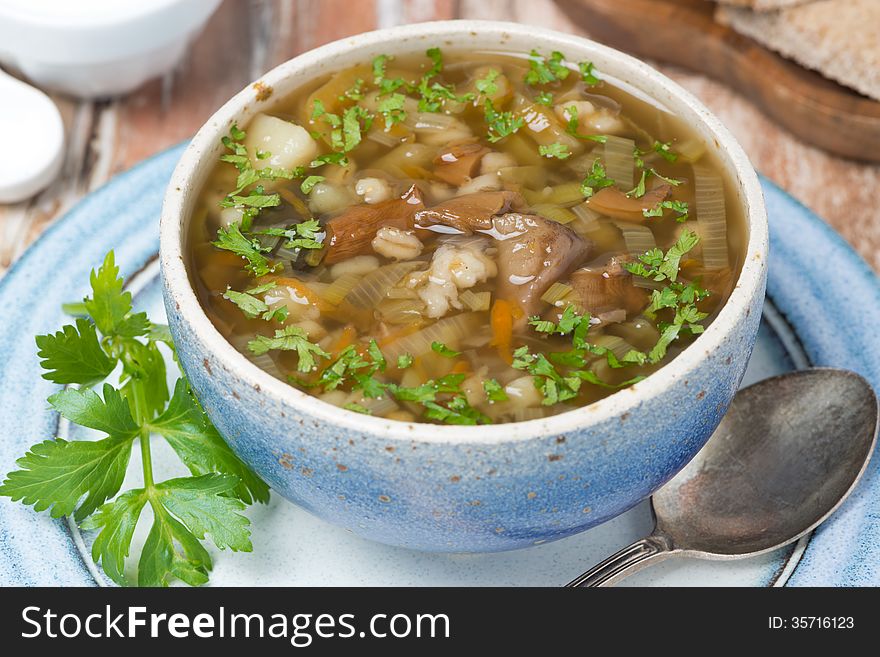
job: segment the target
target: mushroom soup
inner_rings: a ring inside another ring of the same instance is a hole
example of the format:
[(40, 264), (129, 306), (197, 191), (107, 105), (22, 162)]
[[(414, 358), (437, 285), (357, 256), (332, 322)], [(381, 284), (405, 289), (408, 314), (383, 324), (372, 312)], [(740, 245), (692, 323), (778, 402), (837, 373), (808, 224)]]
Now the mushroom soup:
[(446, 52), (433, 48), (413, 56), (380, 57), (309, 84), (242, 126), (231, 126), (222, 158), (201, 192), (188, 241), (195, 288), (210, 319), (238, 350), (267, 372), (331, 404), (359, 413), (405, 421), (476, 424), (536, 419), (583, 406), (634, 383), (667, 363), (703, 331), (729, 296), (742, 263), (746, 238), (742, 212), (731, 185), (701, 139), (673, 115), (604, 78), (589, 62), (569, 61), (559, 52), (514, 55), (480, 52)]

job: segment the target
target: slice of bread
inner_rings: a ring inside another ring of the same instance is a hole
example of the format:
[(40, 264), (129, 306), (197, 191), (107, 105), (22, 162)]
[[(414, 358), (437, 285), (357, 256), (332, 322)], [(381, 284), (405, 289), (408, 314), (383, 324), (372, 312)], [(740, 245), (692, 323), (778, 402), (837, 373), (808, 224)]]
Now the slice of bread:
[(770, 11), (815, 1), (816, 0), (717, 0), (715, 1), (725, 5), (741, 7), (747, 7), (757, 11)]
[(880, 100), (880, 0), (815, 0), (810, 3), (773, 12), (761, 13), (742, 8), (719, 6), (716, 12), (716, 20), (797, 62), (870, 97)]

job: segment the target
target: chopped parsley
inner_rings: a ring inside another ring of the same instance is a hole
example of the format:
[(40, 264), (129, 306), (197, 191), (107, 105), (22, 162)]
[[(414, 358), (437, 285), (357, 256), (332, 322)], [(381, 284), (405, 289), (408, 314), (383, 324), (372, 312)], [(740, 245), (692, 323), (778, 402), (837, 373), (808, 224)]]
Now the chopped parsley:
[(646, 191), (646, 182), (647, 172), (643, 170), (640, 179), (634, 188), (626, 193), (626, 196), (636, 198), (640, 198), (645, 195)]
[(605, 168), (600, 158), (596, 158), (593, 162), (590, 170), (581, 184), (581, 192), (585, 198), (590, 198), (597, 190), (615, 185), (615, 181), (607, 176)]
[(221, 227), (218, 231), (217, 240), (212, 243), (217, 248), (229, 251), (243, 258), (248, 262), (245, 268), (257, 277), (264, 276), (275, 271), (280, 265), (271, 264), (269, 260), (263, 255), (264, 249), (256, 239), (245, 237), (238, 223), (233, 223), (226, 227)]
[(266, 235), (285, 238), (287, 239), (283, 246), (288, 249), (302, 248), (307, 249), (319, 249), (323, 247), (323, 243), (324, 231), (318, 220), (311, 219), (295, 224), (288, 228), (283, 228), (273, 227), (254, 232), (257, 235)]
[(398, 356), (397, 361), (397, 367), (400, 369), (404, 369), (408, 368), (413, 365), (414, 360), (413, 356), (409, 353)]
[(344, 405), (343, 407), (344, 409), (358, 413), (369, 415), (372, 415), (372, 412), (367, 408), (362, 405), (357, 403), (352, 402)]
[(535, 94), (534, 99), (536, 103), (546, 106), (551, 106), (553, 102), (553, 97), (552, 93), (545, 91), (540, 91)]
[(519, 116), (514, 116), (512, 112), (508, 111), (501, 112), (497, 111), (490, 99), (486, 97), (484, 110), (485, 114), (485, 118), (488, 128), (487, 140), (493, 144), (517, 132), (524, 124), (523, 118)]
[(342, 95), (338, 96), (338, 100), (343, 101), (350, 100), (355, 102), (364, 99), (364, 87), (365, 81), (359, 77), (355, 81), (352, 87), (345, 91)]
[(317, 184), (325, 180), (325, 176), (315, 175), (309, 175), (301, 184), (301, 189), (302, 193), (307, 195), (311, 193), (311, 192)]
[(259, 317), (267, 321), (275, 320), (283, 323), (287, 318), (289, 310), (284, 304), (273, 309), (266, 302), (254, 295), (262, 294), (276, 287), (274, 281), (266, 284), (240, 292), (228, 288), (223, 297), (232, 302), (249, 318), (253, 319)]
[(571, 156), (571, 152), (566, 145), (557, 142), (547, 145), (539, 145), (539, 155), (549, 158), (556, 158), (562, 160), (569, 158)]
[(673, 311), (673, 322), (661, 322), (657, 324), (661, 332), (660, 339), (648, 354), (648, 362), (657, 363), (665, 357), (669, 345), (683, 333), (698, 334), (703, 332), (704, 328), (699, 322), (709, 316), (697, 308), (696, 303), (709, 296), (709, 292), (701, 288), (697, 282), (684, 283), (677, 281), (682, 257), (696, 246), (700, 239), (692, 231), (684, 230), (676, 242), (665, 254), (660, 249), (653, 249), (640, 257), (638, 262), (626, 263), (625, 268), (633, 274), (657, 282), (667, 282), (666, 286), (652, 292), (651, 303), (645, 312), (647, 316), (652, 317), (661, 310), (668, 309)]
[(274, 337), (258, 335), (252, 340), (248, 342), (248, 349), (255, 355), (261, 355), (273, 350), (296, 351), (298, 358), (298, 370), (305, 373), (313, 370), (316, 366), (315, 357), (329, 358), (328, 354), (316, 344), (310, 342), (304, 329), (294, 325), (290, 325), (275, 331)]
[(576, 105), (565, 106), (565, 112), (568, 116), (568, 121), (566, 127), (566, 132), (578, 139), (593, 141), (599, 143), (607, 143), (607, 137), (603, 135), (588, 135), (579, 133), (579, 113)]
[(461, 352), (453, 350), (444, 344), (435, 340), (431, 345), (432, 351), (442, 356), (449, 358), (454, 358), (462, 354)]
[(595, 75), (595, 67), (593, 63), (588, 61), (583, 61), (578, 64), (578, 66), (582, 81), (591, 86), (595, 86), (602, 81)]
[(509, 398), (502, 385), (496, 379), (487, 379), (482, 382), (483, 388), (488, 400), (490, 403), (507, 401)]
[(474, 84), (475, 88), (481, 95), (490, 96), (494, 94), (498, 91), (498, 87), (496, 81), (501, 73), (496, 69), (490, 69), (484, 77), (476, 80)]
[(537, 50), (531, 50), (529, 57), (529, 70), (526, 74), (524, 79), (527, 84), (531, 86), (543, 85), (548, 84), (566, 79), (571, 72), (565, 65), (565, 57), (560, 51), (552, 51), (550, 58), (544, 58)]
[(676, 200), (665, 200), (660, 202), (652, 208), (643, 209), (643, 214), (646, 218), (655, 217), (662, 217), (664, 214), (664, 210), (670, 210), (675, 213), (675, 218), (677, 222), (682, 223), (686, 222), (689, 218), (689, 206), (686, 201)]
[(406, 117), (406, 113), (404, 109), (406, 97), (402, 94), (398, 93), (392, 93), (391, 95), (381, 99), (378, 104), (378, 111), (383, 116), (385, 125), (384, 129), (387, 133), (396, 123), (402, 122)]

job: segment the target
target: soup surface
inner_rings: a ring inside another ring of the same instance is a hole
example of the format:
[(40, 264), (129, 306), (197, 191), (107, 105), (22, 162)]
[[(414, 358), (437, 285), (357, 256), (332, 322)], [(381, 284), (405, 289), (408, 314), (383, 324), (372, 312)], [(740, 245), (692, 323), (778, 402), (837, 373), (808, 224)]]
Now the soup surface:
[(305, 86), (224, 138), (225, 153), (202, 191), (189, 237), (195, 286), (211, 320), (236, 348), (269, 373), (327, 402), (355, 412), (399, 420), (459, 424), (482, 424), (534, 419), (580, 407), (638, 381), (668, 362), (710, 323), (731, 292), (745, 249), (744, 222), (729, 183), (699, 137), (673, 115), (604, 79), (589, 62), (569, 61), (559, 52), (514, 55), (483, 52), (447, 53), (435, 48), (403, 58), (382, 56)]

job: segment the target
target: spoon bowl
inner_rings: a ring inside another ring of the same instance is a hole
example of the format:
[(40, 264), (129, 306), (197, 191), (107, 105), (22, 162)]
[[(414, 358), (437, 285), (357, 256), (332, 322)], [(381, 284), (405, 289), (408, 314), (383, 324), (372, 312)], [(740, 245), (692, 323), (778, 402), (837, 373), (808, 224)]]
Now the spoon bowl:
[(568, 586), (607, 586), (655, 561), (676, 555), (709, 559), (737, 559), (761, 554), (794, 542), (820, 524), (843, 503), (864, 472), (876, 442), (878, 423), (878, 400), (871, 386), (857, 373), (835, 369), (809, 369), (770, 378), (740, 391), (714, 434), (694, 459), (651, 498), (656, 525), (652, 535), (634, 543), (573, 581)]

